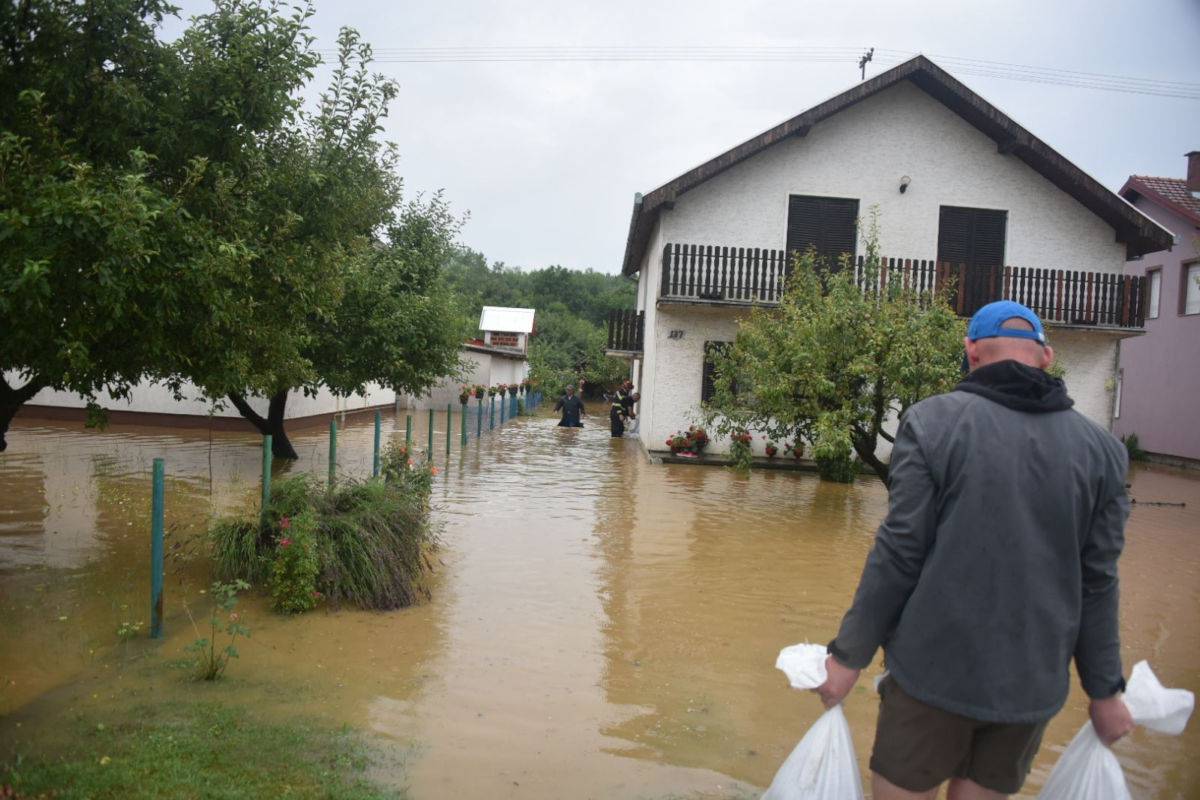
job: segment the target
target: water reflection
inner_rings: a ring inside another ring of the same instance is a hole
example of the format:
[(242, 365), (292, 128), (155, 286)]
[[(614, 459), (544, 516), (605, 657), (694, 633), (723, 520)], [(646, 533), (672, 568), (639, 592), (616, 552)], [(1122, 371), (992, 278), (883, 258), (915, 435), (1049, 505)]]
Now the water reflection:
[[(307, 713), (357, 726), (413, 752), (404, 769), (383, 768), (383, 779), (412, 786), (413, 797), (648, 797), (705, 792), (718, 797), (764, 785), (820, 709), (814, 696), (791, 691), (772, 665), (780, 646), (831, 637), (851, 595), (887, 497), (873, 477), (842, 487), (799, 473), (756, 473), (747, 480), (722, 469), (648, 465), (634, 441), (612, 441), (604, 429), (559, 430), (549, 418), (516, 421), (462, 448), (454, 418), (448, 463), (444, 412), (434, 421), (434, 456), (444, 471), (434, 490), (444, 541), (433, 603), (393, 613), (325, 612), (284, 620), (252, 601), (248, 610), (254, 634), (219, 695), (269, 714)], [(115, 708), (151, 691), (166, 697), (195, 690), (164, 666), (192, 638), (177, 603), (182, 596), (198, 603), (208, 576), (204, 559), (189, 557), (212, 515), (256, 502), (259, 440), (249, 434), (117, 428), (101, 433), (19, 422), (0, 464), (0, 610), (7, 624), (0, 665), (0, 746), (46, 734), (66, 708)], [(1132, 516), (1122, 571), (1123, 648), (1127, 666), (1147, 657), (1166, 684), (1200, 690), (1200, 550), (1200, 477), (1171, 470), (1139, 469), (1132, 478), (1135, 498), (1187, 502), (1186, 508), (1139, 505)], [(149, 462), (160, 454), (168, 459), (168, 642), (129, 653), (114, 646), (117, 625), (145, 617)], [(1137, 798), (1184, 798), (1200, 783), (1200, 725), (1178, 739), (1140, 732), (1116, 748)], [(1027, 793), (1032, 798), (1056, 758), (1086, 717), (1086, 700), (1077, 689), (1050, 728)], [(364, 475), (370, 471), (371, 420), (346, 420), (339, 441), (339, 474)], [(864, 770), (878, 706), (865, 680), (846, 706)], [(276, 468), (326, 473), (327, 432), (312, 428), (294, 435), (301, 462)], [(426, 414), (413, 418), (413, 444), (422, 451), (429, 439)], [(403, 440), (405, 419), (385, 416), (385, 438)]]

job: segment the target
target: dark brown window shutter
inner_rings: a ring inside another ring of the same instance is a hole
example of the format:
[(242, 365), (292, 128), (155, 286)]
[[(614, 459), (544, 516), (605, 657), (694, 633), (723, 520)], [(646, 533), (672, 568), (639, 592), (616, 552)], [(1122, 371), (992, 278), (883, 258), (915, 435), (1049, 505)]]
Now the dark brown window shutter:
[(786, 246), (787, 253), (803, 252), (812, 246), (819, 257), (823, 258), (829, 266), (836, 268), (843, 253), (849, 254), (852, 258), (856, 255), (858, 206), (858, 200), (853, 199), (792, 195), (789, 200)]
[(948, 262), (982, 268), (1003, 266), (1004, 262), (1007, 212), (994, 210), (947, 206), (942, 206), (940, 210), (937, 258), (939, 262)]

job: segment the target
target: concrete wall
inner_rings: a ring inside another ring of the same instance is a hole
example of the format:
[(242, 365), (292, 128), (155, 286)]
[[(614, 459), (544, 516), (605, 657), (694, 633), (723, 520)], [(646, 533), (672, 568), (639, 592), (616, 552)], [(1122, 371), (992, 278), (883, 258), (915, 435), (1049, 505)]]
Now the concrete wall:
[[(792, 193), (857, 199), (861, 214), (878, 205), (882, 253), (893, 257), (935, 258), (941, 204), (1007, 210), (1005, 262), (1009, 265), (1121, 273), (1125, 256), (1112, 228), (1013, 155), (998, 154), (996, 143), (909, 82), (903, 82), (813, 127), (806, 137), (784, 140), (677, 198), (675, 208), (663, 211), (640, 265), (638, 304), (647, 313), (640, 436), (649, 450), (663, 450), (667, 436), (698, 418), (704, 341), (733, 340), (741, 311), (672, 305), (657, 309), (663, 244), (667, 242), (781, 249), (785, 247), (788, 198)], [(1068, 385), (1079, 410), (1106, 427), (1111, 419), (1111, 392), (1118, 336), (1108, 333), (1052, 329), (1051, 341), (1068, 371)], [(905, 194), (897, 191), (903, 174), (913, 179)], [(712, 452), (727, 450), (727, 442), (713, 441)], [(671, 329), (684, 331), (682, 339), (669, 339)], [(762, 441), (755, 439), (755, 452), (761, 452)]]
[[(127, 399), (114, 398), (107, 393), (100, 393), (96, 402), (109, 411), (196, 417), (240, 418), (236, 409), (226, 400), (215, 403), (205, 398), (198, 388), (188, 382), (183, 388), (184, 399), (177, 401), (164, 385), (143, 382), (134, 387)], [(323, 388), (314, 396), (309, 397), (298, 391), (292, 392), (287, 403), (285, 419), (294, 419), (393, 404), (395, 393), (372, 383), (366, 393), (340, 397)], [(38, 407), (84, 409), (88, 405), (85, 397), (72, 393), (47, 389), (40, 392), (26, 405), (34, 410)], [(259, 414), (266, 415), (268, 403), (266, 398), (251, 397), (248, 402)], [(16, 372), (8, 372), (6, 378), (12, 386), (20, 382)]]
[(456, 379), (445, 378), (422, 396), (400, 395), (398, 401), (401, 407), (412, 409), (444, 409), (448, 403), (458, 407), (461, 388), (464, 384), (473, 386), (479, 384), (490, 386), (520, 382), (528, 376), (528, 363), (525, 359), (465, 349), (460, 356), (465, 368), (464, 378)]
[(1170, 250), (1145, 255), (1141, 260), (1129, 262), (1124, 269), (1127, 275), (1143, 275), (1155, 268), (1162, 268), (1162, 278), (1158, 318), (1146, 320), (1146, 335), (1121, 341), (1119, 362), (1122, 376), (1121, 415), (1114, 419), (1113, 432), (1120, 436), (1136, 433), (1142, 448), (1161, 455), (1200, 460), (1200, 324), (1200, 315), (1180, 315), (1180, 298), (1184, 263), (1200, 259), (1200, 230), (1190, 221), (1141, 197), (1135, 206), (1177, 235), (1177, 244)]

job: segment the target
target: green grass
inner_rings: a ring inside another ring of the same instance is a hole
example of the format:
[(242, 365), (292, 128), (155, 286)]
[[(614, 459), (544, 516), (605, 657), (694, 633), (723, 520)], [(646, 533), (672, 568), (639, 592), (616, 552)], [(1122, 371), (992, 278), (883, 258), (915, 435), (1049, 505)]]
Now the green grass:
[(365, 749), (348, 730), (331, 730), (308, 724), (268, 724), (251, 721), (244, 711), (206, 703), (173, 708), (169, 712), (153, 707), (135, 709), (131, 721), (107, 726), (92, 718), (63, 723), (76, 728), (69, 755), (62, 757), (23, 756), (14, 763), (0, 765), (0, 788), (9, 783), (19, 796), (68, 798), (195, 798), (233, 800), (260, 798), (320, 798), (324, 800), (374, 800), (406, 796), (371, 784), (362, 776), (370, 761)]

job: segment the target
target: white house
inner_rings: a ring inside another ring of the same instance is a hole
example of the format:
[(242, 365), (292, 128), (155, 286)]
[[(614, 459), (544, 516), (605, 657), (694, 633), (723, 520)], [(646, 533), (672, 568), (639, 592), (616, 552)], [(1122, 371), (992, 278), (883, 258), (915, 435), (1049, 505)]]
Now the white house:
[[(637, 308), (610, 319), (609, 352), (632, 359), (632, 378), (641, 392), (639, 436), (648, 451), (665, 451), (664, 439), (693, 421), (712, 384), (706, 380), (706, 350), (731, 340), (752, 305), (776, 303), (791, 251), (812, 247), (834, 261), (843, 252), (859, 256), (863, 247), (855, 221), (873, 207), (878, 207), (880, 237), (890, 269), (913, 276), (956, 275), (960, 286), (957, 311), (965, 317), (985, 302), (1006, 296), (1030, 304), (1045, 319), (1078, 409), (1108, 428), (1111, 418), (1111, 391), (1118, 340), (1143, 332), (1143, 279), (1121, 275), (1127, 258), (1169, 247), (1170, 234), (925, 57), (918, 56), (769, 129), (635, 200), (622, 271), (638, 278)], [(710, 449), (720, 453), (728, 444), (717, 440)]]
[(423, 396), (400, 395), (397, 399), (398, 406), (409, 408), (442, 408), (449, 403), (457, 404), (462, 384), (491, 386), (519, 383), (527, 378), (529, 373), (528, 356), (529, 339), (535, 333), (535, 309), (483, 306), (479, 324), (480, 336), (465, 342), (460, 353), (464, 371), (460, 377), (443, 379)]

